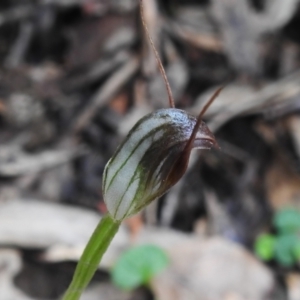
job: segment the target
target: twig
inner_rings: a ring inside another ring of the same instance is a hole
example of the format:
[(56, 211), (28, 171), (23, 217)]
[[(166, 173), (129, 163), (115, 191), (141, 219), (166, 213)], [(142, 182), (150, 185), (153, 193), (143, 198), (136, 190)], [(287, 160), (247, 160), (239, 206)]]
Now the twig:
[(22, 61), (27, 50), (32, 36), (33, 30), (33, 24), (30, 22), (25, 21), (27, 22), (22, 23), (21, 26), (19, 34), (8, 56), (5, 61), (5, 66), (9, 67), (10, 68), (14, 68), (18, 66)]
[(0, 26), (1, 26), (7, 23), (12, 22), (18, 21), (24, 19), (25, 19), (33, 15), (35, 10), (34, 11), (34, 6), (30, 5), (25, 5), (21, 6), (18, 6), (11, 9), (9, 9), (5, 11), (0, 14)]
[(87, 108), (81, 113), (74, 123), (73, 129), (74, 133), (79, 131), (86, 126), (96, 113), (99, 108), (110, 100), (126, 82), (137, 70), (139, 66), (139, 61), (137, 57), (133, 57), (124, 65), (109, 78), (103, 86), (101, 86), (89, 103)]
[(130, 57), (128, 51), (121, 51), (111, 58), (106, 58), (102, 59), (94, 64), (88, 71), (74, 78), (69, 79), (64, 85), (63, 83), (63, 88), (68, 91), (77, 90), (100, 79), (103, 76), (108, 73), (113, 69), (126, 62)]
[(292, 99), (296, 96), (300, 94), (300, 70), (298, 72), (272, 83), (268, 85), (260, 90), (256, 92), (252, 92), (251, 95), (245, 95), (245, 98), (241, 102), (236, 101), (234, 105), (230, 105), (225, 111), (219, 113), (211, 120), (208, 123), (209, 128), (213, 131), (215, 131), (219, 128), (225, 123), (231, 119), (239, 115), (244, 114), (251, 114), (260, 112), (261, 110), (270, 105), (274, 105), (274, 103), (278, 103)]
[(80, 151), (71, 149), (68, 150), (45, 151), (41, 153), (34, 155), (25, 155), (20, 154), (15, 161), (4, 162), (0, 164), (0, 172), (1, 176), (17, 176), (26, 174), (31, 173), (39, 172), (43, 170), (55, 167), (64, 163), (67, 163), (75, 157), (82, 154), (84, 152)]
[(219, 23), (221, 28), (224, 41), (229, 57), (236, 68), (240, 69), (249, 73), (257, 74), (261, 74), (260, 54), (259, 56), (258, 41), (262, 34), (269, 32), (281, 27), (291, 18), (299, 1), (300, 0), (289, 0), (285, 1), (277, 0), (266, 1), (266, 6), (264, 12), (257, 13), (250, 6), (249, 2), (246, 0), (213, 0), (212, 12)]

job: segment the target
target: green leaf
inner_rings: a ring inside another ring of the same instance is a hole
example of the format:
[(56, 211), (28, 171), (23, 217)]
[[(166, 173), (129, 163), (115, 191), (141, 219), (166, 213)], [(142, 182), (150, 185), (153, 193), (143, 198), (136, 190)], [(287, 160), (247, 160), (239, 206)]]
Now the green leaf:
[(300, 261), (300, 240), (298, 236), (298, 240), (295, 243), (293, 247), (293, 252), (294, 256), (297, 261)]
[(296, 244), (298, 239), (296, 235), (292, 234), (285, 234), (278, 236), (278, 237), (275, 244), (275, 257), (278, 262), (282, 265), (288, 267), (292, 266), (295, 262), (295, 257), (293, 251), (294, 247)]
[(274, 256), (274, 248), (276, 239), (273, 235), (267, 234), (262, 234), (257, 238), (254, 246), (255, 250), (255, 253), (263, 260), (267, 261), (271, 260)]
[(274, 225), (280, 232), (287, 233), (294, 233), (300, 230), (300, 213), (296, 210), (291, 208), (287, 208), (282, 210), (278, 212), (277, 213), (274, 218)]
[(143, 245), (132, 248), (126, 252), (121, 256), (112, 270), (112, 279), (115, 285), (121, 288), (126, 290), (130, 290), (135, 288), (143, 284), (147, 284), (150, 280), (153, 277), (164, 269), (169, 264), (169, 260), (165, 252), (160, 248), (156, 246), (152, 245)]

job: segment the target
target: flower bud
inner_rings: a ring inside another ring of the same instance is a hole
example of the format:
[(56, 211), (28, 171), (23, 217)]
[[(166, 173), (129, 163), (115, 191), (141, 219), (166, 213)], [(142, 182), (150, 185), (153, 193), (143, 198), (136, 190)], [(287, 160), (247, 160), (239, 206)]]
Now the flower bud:
[(105, 167), (103, 181), (103, 194), (105, 203), (110, 214), (115, 220), (120, 221), (129, 216), (135, 214), (155, 199), (162, 195), (182, 177), (186, 170), (192, 148), (203, 149), (209, 149), (216, 144), (215, 138), (203, 121), (200, 121), (198, 129), (194, 129), (198, 120), (184, 111), (173, 108), (161, 109), (145, 116), (134, 126)]

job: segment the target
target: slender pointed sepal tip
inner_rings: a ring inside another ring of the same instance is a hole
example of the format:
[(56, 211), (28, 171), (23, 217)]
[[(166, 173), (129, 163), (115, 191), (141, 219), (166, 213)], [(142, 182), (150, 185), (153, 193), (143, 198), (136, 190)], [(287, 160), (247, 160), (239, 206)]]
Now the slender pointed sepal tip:
[(171, 108), (175, 108), (175, 104), (171, 88), (162, 63), (160, 57), (150, 34), (145, 20), (144, 13), (143, 0), (139, 0), (140, 6), (140, 10), (141, 20), (147, 37), (154, 53), (157, 64), (162, 77), (165, 83), (168, 96), (169, 100), (169, 104)]

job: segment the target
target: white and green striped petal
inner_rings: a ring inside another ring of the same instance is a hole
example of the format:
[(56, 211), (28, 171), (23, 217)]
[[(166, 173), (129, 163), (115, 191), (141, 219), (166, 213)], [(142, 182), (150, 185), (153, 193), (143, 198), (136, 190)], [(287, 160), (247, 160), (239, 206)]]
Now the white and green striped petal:
[[(106, 165), (103, 180), (103, 192), (104, 198), (108, 211), (115, 220), (123, 220), (124, 218), (136, 213), (150, 202), (163, 194), (181, 178), (185, 171), (188, 162), (189, 154), (184, 153), (191, 150), (185, 147), (190, 138), (196, 123), (196, 118), (179, 109), (171, 108), (159, 110), (144, 117), (134, 126), (116, 152)], [(202, 149), (211, 148), (215, 143), (215, 139), (203, 121), (201, 123), (191, 147)]]

